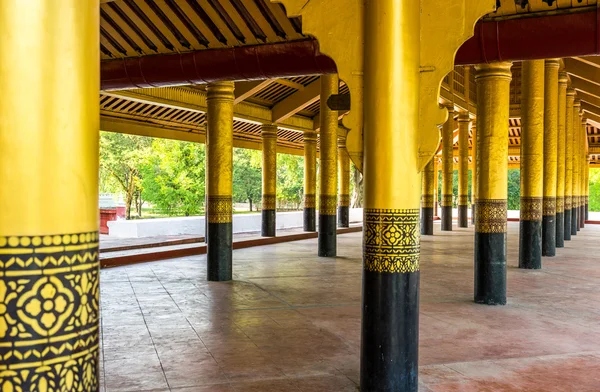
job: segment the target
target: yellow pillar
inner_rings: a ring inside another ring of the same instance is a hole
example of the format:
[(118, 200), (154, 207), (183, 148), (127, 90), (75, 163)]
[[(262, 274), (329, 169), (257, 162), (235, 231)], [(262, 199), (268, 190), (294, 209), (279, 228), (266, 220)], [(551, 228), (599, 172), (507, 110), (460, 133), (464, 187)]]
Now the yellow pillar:
[(520, 230), (519, 267), (527, 269), (541, 269), (541, 253), (543, 184), (544, 110), (544, 60), (532, 60), (522, 62), (521, 85), (521, 116), (522, 120), (520, 164), (521, 187), (520, 212)]
[(472, 150), (471, 161), (472, 159), (471, 194), (472, 217), (471, 221), (474, 226), (476, 221), (475, 215), (476, 213), (476, 209), (477, 191), (476, 193), (477, 185), (477, 170), (478, 172), (477, 163), (477, 130), (476, 121), (473, 121), (471, 128), (472, 146)]
[(580, 195), (580, 156), (581, 150), (580, 146), (581, 122), (579, 112), (581, 104), (580, 99), (574, 99), (572, 120), (573, 124), (572, 129), (573, 159), (572, 192), (572, 202), (571, 225), (571, 235), (577, 235), (577, 231), (579, 231), (579, 217)]
[(566, 155), (565, 151), (566, 145), (565, 141), (566, 133), (566, 114), (567, 84), (568, 80), (566, 72), (562, 71), (559, 74), (558, 89), (557, 114), (557, 161), (556, 220), (556, 240), (555, 244), (558, 249), (564, 247), (564, 236), (565, 224), (564, 220), (565, 208), (564, 204), (565, 196), (565, 187)]
[(581, 120), (580, 147), (580, 185), (579, 183), (580, 191), (579, 221), (579, 227), (584, 229), (585, 225), (585, 217), (586, 195), (586, 185), (587, 177), (586, 179), (587, 169), (587, 145), (586, 141), (587, 137), (587, 132), (586, 128), (587, 120), (583, 116)]
[(468, 160), (469, 144), (468, 146), (470, 118), (468, 113), (460, 113), (458, 117), (458, 147), (459, 151), (458, 164), (458, 227), (468, 227)]
[(206, 140), (208, 177), (207, 192), (207, 216), (208, 220), (207, 235), (207, 280), (212, 281), (226, 281), (232, 279), (232, 197), (233, 143), (233, 116), (234, 82), (215, 82), (207, 85), (207, 136)]
[(304, 134), (304, 220), (304, 231), (312, 232), (316, 231), (316, 170), (317, 134), (313, 131), (305, 131)]
[(506, 304), (506, 255), (508, 164), (508, 141), (509, 97), (510, 83), (512, 76), (510, 70), (512, 64), (508, 62), (476, 65), (477, 99), (478, 114), (477, 119), (477, 194), (475, 240), (475, 302), (493, 305)]
[(557, 111), (558, 107), (558, 89), (559, 71), (560, 63), (558, 59), (545, 60), (544, 95), (544, 124), (543, 147), (543, 203), (542, 226), (542, 256), (555, 256), (556, 252), (556, 205), (558, 160), (557, 156), (558, 142), (558, 115)]
[(421, 205), (421, 223), (420, 228), (421, 235), (433, 235), (433, 218), (434, 196), (434, 166), (435, 157), (430, 160), (422, 173)]
[(319, 208), (319, 222), (318, 255), (322, 257), (335, 257), (337, 253), (336, 244), (336, 238), (337, 228), (336, 224), (337, 194), (337, 169), (338, 165), (337, 150), (337, 140), (338, 118), (337, 111), (330, 109), (327, 103), (330, 96), (338, 93), (339, 85), (339, 80), (336, 74), (321, 75), (321, 94), (320, 119), (321, 123), (320, 134), (320, 185)]
[(441, 230), (446, 231), (452, 231), (453, 183), (453, 175), (454, 171), (453, 164), (453, 134), (455, 127), (454, 114), (454, 110), (453, 106), (448, 106), (449, 117), (442, 129), (442, 196), (441, 203), (442, 207)]
[(438, 157), (436, 154), (433, 159), (434, 165), (434, 177), (433, 181), (434, 194), (433, 192), (434, 200), (434, 217), (438, 217), (438, 207), (439, 175), (439, 168)]
[(0, 262), (2, 266), (0, 282), (0, 354), (0, 391), (44, 391), (49, 390), (96, 391), (99, 387), (99, 281), (98, 236), (99, 220), (98, 202), (99, 76), (99, 1), (57, 0), (52, 2), (3, 1), (0, 10), (0, 123)]
[(350, 188), (350, 161), (346, 146), (346, 137), (338, 137), (338, 174), (339, 190), (338, 213), (338, 227), (349, 227)]
[(261, 133), (262, 135), (263, 152), (262, 161), (262, 206), (261, 210), (262, 216), (262, 223), (261, 232), (262, 236), (271, 237), (276, 236), (276, 194), (277, 172), (277, 128), (276, 124), (263, 124)]
[(575, 95), (575, 90), (571, 88), (567, 88), (566, 107), (566, 111), (565, 120), (566, 124), (565, 143), (565, 185), (564, 208), (564, 240), (571, 240), (571, 234), (573, 206), (573, 156), (574, 152), (573, 143), (573, 110)]
[(420, 171), (418, 163), (418, 147), (417, 142), (419, 113), (420, 3), (408, 0), (378, 0), (365, 2), (364, 87), (364, 188), (365, 194), (363, 258), (363, 310), (360, 390), (365, 391), (418, 391), (418, 307), (420, 239), (419, 228)]
[(586, 178), (585, 183), (585, 221), (589, 220), (589, 168), (590, 159), (588, 154), (587, 157), (585, 169)]

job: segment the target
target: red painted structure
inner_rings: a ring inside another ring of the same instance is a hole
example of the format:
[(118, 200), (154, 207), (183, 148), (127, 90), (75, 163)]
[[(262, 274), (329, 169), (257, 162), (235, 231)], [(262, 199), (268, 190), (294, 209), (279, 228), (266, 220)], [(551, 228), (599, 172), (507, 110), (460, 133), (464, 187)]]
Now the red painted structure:
[(113, 221), (117, 220), (117, 208), (101, 208), (100, 211), (100, 234), (109, 234), (108, 221)]

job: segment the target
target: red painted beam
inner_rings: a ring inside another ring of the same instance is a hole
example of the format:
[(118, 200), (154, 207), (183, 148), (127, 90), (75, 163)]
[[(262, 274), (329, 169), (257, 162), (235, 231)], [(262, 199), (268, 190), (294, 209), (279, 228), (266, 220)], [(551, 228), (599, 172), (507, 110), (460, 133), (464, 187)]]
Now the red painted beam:
[(497, 61), (510, 61), (568, 57), (575, 56), (600, 55), (600, 4), (595, 10), (536, 17), (521, 18), (493, 21), (478, 22), (475, 29), (475, 35), (461, 46), (457, 53), (455, 61), (456, 65), (466, 65), (492, 62)]
[(319, 52), (318, 41), (311, 39), (307, 40), (219, 49), (203, 50), (179, 54), (157, 55), (101, 61), (101, 90), (157, 87), (187, 84), (202, 84), (212, 82), (230, 80), (238, 81), (245, 80), (259, 80), (316, 74), (337, 73), (335, 62)]

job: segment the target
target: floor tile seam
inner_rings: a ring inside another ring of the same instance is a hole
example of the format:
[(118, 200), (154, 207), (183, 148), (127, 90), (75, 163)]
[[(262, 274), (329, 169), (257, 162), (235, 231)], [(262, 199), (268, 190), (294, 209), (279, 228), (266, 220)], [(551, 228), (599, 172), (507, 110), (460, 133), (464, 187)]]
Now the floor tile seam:
[(162, 362), (159, 355), (151, 332), (146, 321), (146, 317), (143, 310), (139, 304), (139, 300), (137, 299), (137, 295), (134, 288), (133, 289), (133, 285), (130, 280), (130, 283), (131, 286), (134, 291), (134, 295), (138, 304), (140, 307), (140, 312), (141, 310), (143, 320), (149, 335), (152, 343), (152, 347), (153, 347), (161, 369), (163, 378), (168, 389), (170, 390), (169, 382), (168, 382)]
[(352, 306), (359, 306), (362, 304), (359, 302), (355, 303), (351, 303), (329, 304), (303, 305), (291, 305), (287, 307), (277, 307), (255, 308), (240, 308), (235, 310), (241, 312), (248, 311), (267, 311), (271, 310), (275, 311), (280, 310), (292, 310), (307, 309), (330, 308)]
[[(323, 277), (323, 275), (313, 274), (307, 275), (298, 275), (272, 276), (250, 277), (242, 277), (242, 280), (248, 281), (252, 280), (267, 279), (280, 279), (285, 278), (283, 279), (300, 278), (318, 278)], [(348, 273), (336, 273), (334, 277), (350, 277), (360, 275), (362, 276), (362, 268), (361, 271)]]

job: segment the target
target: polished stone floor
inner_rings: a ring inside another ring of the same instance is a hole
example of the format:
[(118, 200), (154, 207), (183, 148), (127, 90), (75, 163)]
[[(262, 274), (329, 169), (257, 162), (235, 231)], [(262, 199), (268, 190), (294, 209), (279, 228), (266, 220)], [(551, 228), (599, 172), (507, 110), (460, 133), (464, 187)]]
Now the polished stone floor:
[[(260, 392), (357, 391), (359, 375), (361, 272), (361, 234), (357, 233), (338, 236), (339, 257), (335, 259), (316, 258), (316, 239), (234, 251), (234, 282), (210, 283), (205, 280), (205, 255), (103, 270), (101, 275), (103, 391)], [(600, 391), (600, 225), (589, 225), (553, 258), (544, 258), (543, 271), (518, 270), (518, 223), (509, 223), (508, 306), (492, 307), (472, 303), (473, 273), (472, 228), (440, 233), (437, 223), (435, 237), (422, 238), (420, 342), (420, 391), (482, 392), (487, 391)]]

